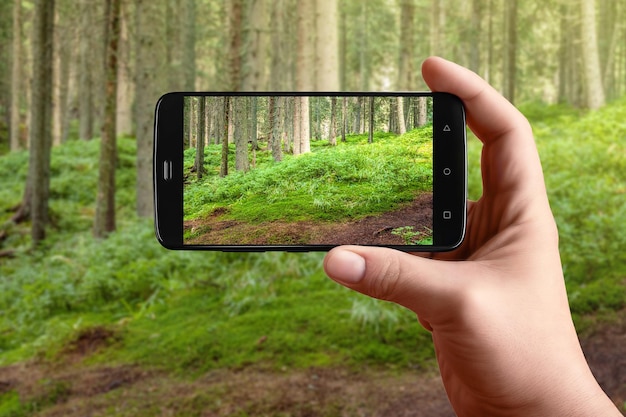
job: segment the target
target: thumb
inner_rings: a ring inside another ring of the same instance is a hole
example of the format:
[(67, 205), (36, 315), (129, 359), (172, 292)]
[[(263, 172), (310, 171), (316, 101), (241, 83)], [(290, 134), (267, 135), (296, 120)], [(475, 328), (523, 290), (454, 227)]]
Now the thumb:
[(420, 316), (420, 320), (427, 320), (440, 311), (443, 306), (449, 306), (459, 289), (455, 283), (461, 262), (447, 262), (423, 258), (403, 252), (387, 248), (356, 246), (341, 246), (331, 250), (324, 259), (324, 268), (328, 276), (337, 282), (351, 289), (372, 297), (397, 303), (410, 309)]

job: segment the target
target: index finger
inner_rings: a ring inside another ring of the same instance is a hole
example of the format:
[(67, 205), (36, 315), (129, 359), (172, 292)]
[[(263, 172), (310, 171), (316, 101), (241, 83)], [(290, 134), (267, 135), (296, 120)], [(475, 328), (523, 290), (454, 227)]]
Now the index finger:
[(456, 94), (465, 104), (468, 125), (484, 145), (482, 162), (484, 194), (515, 191), (514, 192), (526, 191), (534, 193), (545, 189), (541, 166), (530, 126), (527, 120), (518, 110), (483, 79), (468, 69), (438, 57), (432, 57), (423, 62), (422, 69), (423, 78), (432, 90)]

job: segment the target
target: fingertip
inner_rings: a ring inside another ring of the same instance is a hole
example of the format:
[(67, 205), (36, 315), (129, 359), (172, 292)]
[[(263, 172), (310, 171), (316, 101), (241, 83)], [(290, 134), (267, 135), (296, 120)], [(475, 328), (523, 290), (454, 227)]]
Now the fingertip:
[(366, 261), (362, 256), (355, 252), (350, 250), (350, 247), (345, 246), (332, 249), (326, 256), (324, 260), (324, 268), (328, 276), (341, 284), (350, 286), (359, 283), (365, 275), (366, 269)]

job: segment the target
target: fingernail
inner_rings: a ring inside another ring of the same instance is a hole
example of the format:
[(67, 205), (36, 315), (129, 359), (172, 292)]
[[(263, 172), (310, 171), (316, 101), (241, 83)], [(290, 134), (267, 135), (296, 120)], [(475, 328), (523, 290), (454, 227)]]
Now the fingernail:
[(326, 271), (331, 278), (345, 284), (356, 284), (362, 280), (365, 275), (366, 264), (364, 258), (353, 252), (346, 250), (338, 250), (337, 252), (333, 253), (326, 264)]

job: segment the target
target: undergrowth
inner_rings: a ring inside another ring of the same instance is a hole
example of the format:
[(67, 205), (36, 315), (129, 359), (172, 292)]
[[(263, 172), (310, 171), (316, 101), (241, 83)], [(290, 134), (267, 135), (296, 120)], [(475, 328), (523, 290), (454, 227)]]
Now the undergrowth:
[[(114, 343), (98, 352), (91, 360), (152, 365), (187, 373), (222, 367), (238, 368), (248, 366), (293, 367), (348, 365), (358, 367), (364, 364), (401, 369), (432, 364), (433, 354), (429, 335), (418, 326), (413, 315), (398, 307), (350, 293), (327, 279), (322, 272), (322, 253), (235, 254), (208, 252), (175, 252), (162, 249), (154, 238), (152, 222), (134, 216), (134, 140), (119, 139), (118, 191), (117, 200), (119, 230), (103, 241), (94, 241), (91, 235), (94, 208), (98, 141), (68, 143), (53, 150), (51, 190), (52, 225), (42, 250), (29, 252), (28, 224), (11, 228), (2, 247), (16, 249), (15, 259), (0, 258), (0, 365), (40, 355), (55, 361), (75, 335), (93, 326), (105, 326), (116, 335)], [(586, 114), (564, 108), (528, 108), (544, 169), (550, 201), (560, 232), (560, 245), (572, 310), (577, 318), (625, 307), (626, 248), (626, 101)], [(241, 197), (258, 187), (268, 190), (266, 198), (279, 198), (270, 192), (277, 179), (299, 175), (299, 163), (306, 178), (315, 177), (320, 165), (341, 162), (325, 154), (324, 146), (315, 143), (313, 154), (274, 164), (269, 157), (257, 156), (257, 163), (273, 169), (241, 174), (243, 186), (214, 191), (225, 199)], [(0, 220), (3, 224), (22, 197), (27, 165), (27, 153), (17, 152), (0, 157)], [(479, 140), (469, 139), (469, 195), (474, 199), (480, 197)], [(345, 170), (355, 183), (371, 168)], [(332, 198), (331, 185), (341, 188), (336, 179), (326, 178), (328, 198)], [(189, 203), (200, 214), (204, 202)], [(544, 110), (550, 116), (545, 120), (540, 119)], [(255, 217), (254, 211), (240, 215)]]

